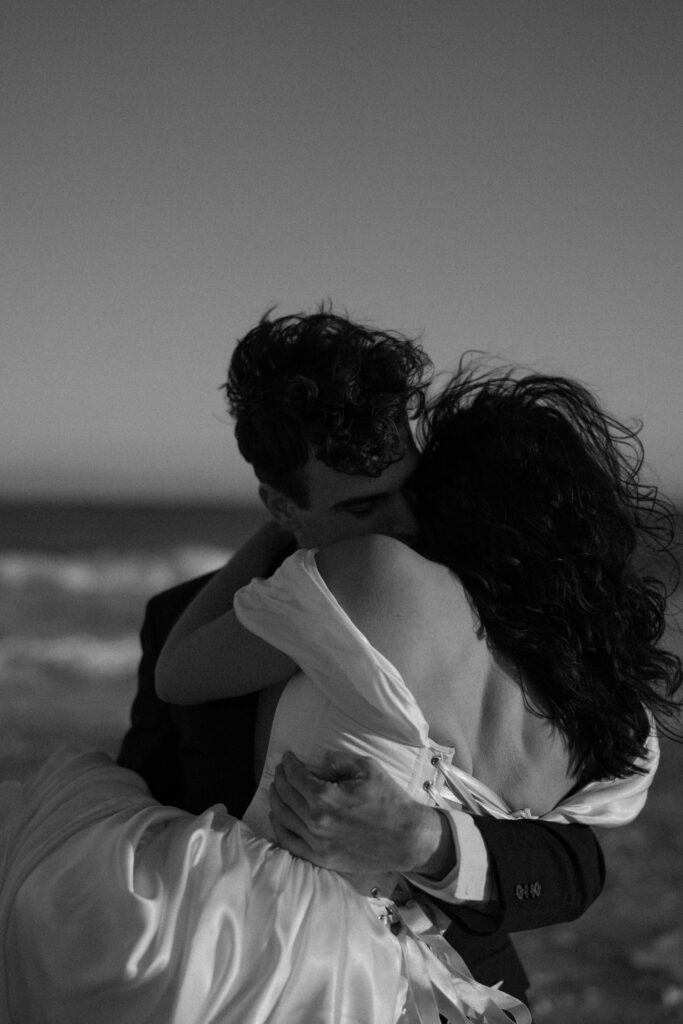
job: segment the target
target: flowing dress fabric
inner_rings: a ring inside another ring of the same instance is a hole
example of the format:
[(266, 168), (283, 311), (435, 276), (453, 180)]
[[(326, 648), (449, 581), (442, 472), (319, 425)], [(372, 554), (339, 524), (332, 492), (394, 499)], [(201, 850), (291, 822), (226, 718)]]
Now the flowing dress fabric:
[[(405, 898), (397, 875), (345, 877), (295, 858), (274, 844), (267, 816), (267, 791), (275, 766), (287, 748), (314, 765), (329, 748), (375, 757), (416, 799), (498, 816), (528, 816), (528, 812), (507, 808), (496, 794), (450, 763), (452, 751), (430, 741), (427, 723), (396, 669), (356, 629), (319, 577), (313, 552), (299, 551), (270, 580), (254, 582), (238, 594), (235, 606), (242, 623), (291, 655), (302, 668), (284, 690), (276, 711), (262, 781), (242, 823), (219, 805), (196, 817), (153, 801), (140, 778), (99, 754), (56, 753), (29, 782), (0, 784), (0, 1019), (5, 1024), (272, 1024), (437, 1024), (440, 1013), (454, 1023), (527, 1024), (530, 1015), (518, 1001), (475, 983), (461, 959), (446, 944), (424, 906)], [(636, 816), (657, 763), (654, 737), (648, 774), (641, 783), (594, 784), (554, 810), (554, 819), (618, 825)]]

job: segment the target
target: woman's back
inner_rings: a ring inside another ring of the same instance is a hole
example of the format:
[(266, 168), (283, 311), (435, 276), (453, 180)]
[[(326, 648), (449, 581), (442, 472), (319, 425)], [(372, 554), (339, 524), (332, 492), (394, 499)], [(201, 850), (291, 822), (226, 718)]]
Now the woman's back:
[(512, 808), (526, 807), (539, 815), (551, 809), (572, 786), (565, 743), (547, 720), (527, 709), (514, 667), (502, 663), (489, 648), (475, 612), (459, 580), (447, 568), (427, 560), (398, 541), (386, 537), (372, 536), (343, 542), (317, 553), (318, 570), (338, 602), (369, 642), (398, 669), (429, 723), (431, 737), (438, 743), (455, 748), (454, 762), (500, 794)]

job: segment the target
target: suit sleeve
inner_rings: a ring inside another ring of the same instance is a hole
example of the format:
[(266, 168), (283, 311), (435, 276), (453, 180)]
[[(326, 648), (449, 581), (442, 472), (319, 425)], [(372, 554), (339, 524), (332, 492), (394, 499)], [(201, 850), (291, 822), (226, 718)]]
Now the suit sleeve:
[(130, 726), (123, 739), (117, 760), (119, 765), (137, 772), (146, 782), (153, 796), (163, 804), (174, 804), (179, 783), (178, 738), (174, 728), (169, 706), (158, 699), (155, 689), (155, 666), (163, 641), (159, 640), (155, 623), (154, 599), (148, 603), (140, 635), (142, 654), (138, 669), (138, 687), (131, 709)]
[(155, 668), (159, 654), (171, 628), (185, 606), (210, 578), (210, 574), (181, 585), (154, 597), (148, 602), (140, 635), (142, 653), (138, 671), (138, 686), (131, 710), (131, 725), (123, 739), (117, 760), (119, 765), (137, 772), (146, 782), (153, 796), (162, 803), (179, 806), (182, 798), (180, 751), (180, 738), (171, 706), (158, 699), (155, 688)]
[(552, 823), (532, 820), (500, 820), (483, 816), (474, 818), (486, 845), (497, 896), (496, 902), (483, 908), (484, 912), (439, 901), (439, 905), (457, 927), (475, 934), (491, 934), (497, 931), (514, 932), (548, 926), (576, 919), (593, 903), (602, 890), (605, 878), (604, 857), (593, 831), (585, 825)]

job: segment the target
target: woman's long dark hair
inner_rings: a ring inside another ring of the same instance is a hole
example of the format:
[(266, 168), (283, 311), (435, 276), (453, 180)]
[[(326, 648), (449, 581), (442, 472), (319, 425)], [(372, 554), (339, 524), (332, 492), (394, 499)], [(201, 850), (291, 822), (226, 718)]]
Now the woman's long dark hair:
[[(681, 659), (657, 646), (664, 633), (666, 601), (679, 579), (674, 550), (676, 516), (657, 490), (639, 482), (643, 453), (637, 434), (602, 411), (594, 397), (579, 383), (562, 377), (488, 372), (463, 360), (456, 375), (430, 405), (421, 424), (422, 455), (415, 479), (416, 505), (426, 555), (453, 568), (471, 597), (492, 648), (518, 667), (527, 705), (550, 719), (567, 741), (574, 776), (580, 780), (633, 774), (650, 729), (646, 709), (653, 714), (661, 730), (673, 735), (665, 721), (680, 710)], [(668, 588), (663, 567), (674, 570)]]

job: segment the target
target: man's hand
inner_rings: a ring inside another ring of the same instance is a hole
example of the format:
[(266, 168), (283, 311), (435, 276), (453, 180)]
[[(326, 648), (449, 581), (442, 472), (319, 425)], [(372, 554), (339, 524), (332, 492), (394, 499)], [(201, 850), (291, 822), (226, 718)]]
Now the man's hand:
[(441, 813), (410, 798), (373, 759), (339, 753), (328, 753), (321, 767), (313, 771), (292, 754), (287, 752), (278, 768), (270, 791), (271, 819), (278, 843), (295, 855), (324, 867), (347, 873), (365, 873), (393, 871), (416, 872), (440, 879), (455, 865), (455, 852), (449, 824)]

